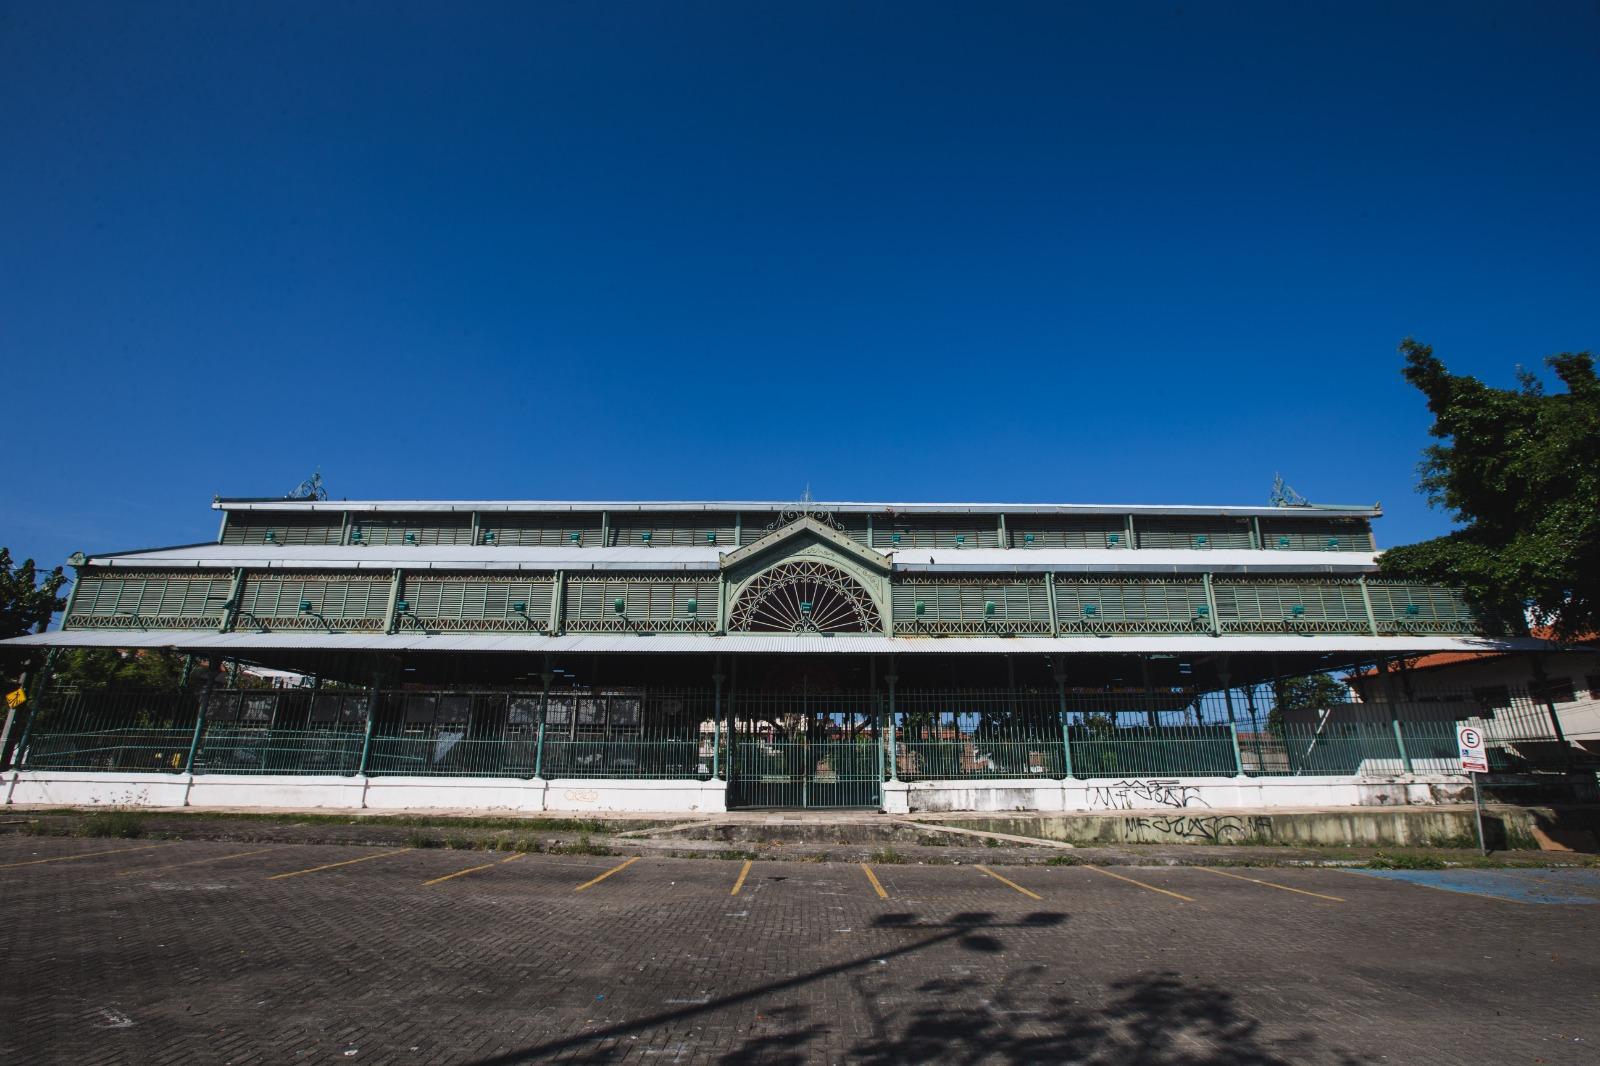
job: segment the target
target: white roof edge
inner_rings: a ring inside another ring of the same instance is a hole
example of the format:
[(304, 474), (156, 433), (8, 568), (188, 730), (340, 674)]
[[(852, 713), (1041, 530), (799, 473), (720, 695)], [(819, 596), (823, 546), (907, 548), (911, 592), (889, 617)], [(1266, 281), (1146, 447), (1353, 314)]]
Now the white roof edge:
[(1211, 653), (1290, 652), (1387, 654), (1446, 651), (1486, 652), (1594, 650), (1590, 648), (1569, 649), (1540, 639), (1433, 636), (1291, 635), (1052, 637), (891, 637), (874, 635), (803, 636), (786, 634), (677, 635), (593, 634), (540, 635), (500, 633), (385, 634), (296, 632), (260, 634), (251, 632), (58, 630), (0, 641), (0, 646), (108, 647), (161, 647), (266, 651), (303, 650), (374, 650), (426, 652), (673, 653), (813, 653), (1002, 654)]
[(270, 511), (523, 512), (673, 511), (696, 512), (812, 510), (839, 513), (877, 513), (892, 512), (924, 514), (978, 513), (983, 514), (1101, 514), (1210, 515), (1271, 517), (1303, 515), (1361, 517), (1381, 517), (1380, 505), (1310, 505), (1303, 507), (1167, 504), (911, 502), (816, 501), (806, 504), (776, 501), (437, 500), (305, 500), (234, 498), (213, 500), (212, 508), (227, 511)]

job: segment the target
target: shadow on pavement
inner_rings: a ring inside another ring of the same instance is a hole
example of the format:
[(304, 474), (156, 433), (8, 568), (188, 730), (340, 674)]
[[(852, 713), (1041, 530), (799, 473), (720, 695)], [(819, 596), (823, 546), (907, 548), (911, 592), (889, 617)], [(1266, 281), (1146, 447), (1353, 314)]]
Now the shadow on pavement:
[[(1240, 1013), (1232, 993), (1173, 973), (1141, 975), (1112, 983), (1103, 1006), (1060, 993), (1018, 1001), (1018, 990), (1036, 991), (1043, 976), (1038, 966), (1020, 966), (997, 983), (971, 976), (929, 978), (910, 989), (919, 1004), (908, 1010), (899, 1007), (906, 997), (903, 990), (896, 994), (894, 1011), (881, 1008), (877, 990), (867, 979), (876, 967), (947, 942), (978, 955), (1002, 953), (1004, 932), (1060, 925), (1069, 919), (1064, 913), (1037, 912), (1003, 924), (986, 912), (967, 912), (940, 923), (921, 922), (914, 914), (886, 914), (874, 921), (875, 928), (927, 934), (888, 951), (880, 951), (697, 1004), (479, 1060), (473, 1066), (508, 1066), (557, 1058), (576, 1063), (609, 1063), (627, 1054), (616, 1041), (776, 995), (792, 994), (827, 978), (839, 977), (851, 982), (851, 993), (872, 1018), (870, 1030), (847, 1039), (842, 1048), (845, 1061), (875, 1066), (904, 1063), (977, 1064), (1081, 1063), (1087, 1066), (1193, 1064), (1200, 1066), (1288, 1066), (1315, 1061), (1352, 1066), (1369, 1060), (1321, 1044), (1315, 1037), (1267, 1038), (1256, 1021)], [(801, 1004), (763, 1005), (761, 1030), (732, 1050), (720, 1050), (716, 1062), (729, 1065), (753, 1062), (783, 1066), (838, 1059), (841, 1049), (834, 1019)]]

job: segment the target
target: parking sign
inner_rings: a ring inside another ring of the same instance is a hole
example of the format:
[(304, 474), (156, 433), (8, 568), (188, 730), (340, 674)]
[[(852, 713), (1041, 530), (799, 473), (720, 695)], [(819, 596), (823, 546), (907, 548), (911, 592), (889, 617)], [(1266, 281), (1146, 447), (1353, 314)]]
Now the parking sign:
[(1463, 724), (1458, 726), (1458, 744), (1461, 767), (1464, 772), (1485, 773), (1489, 770), (1483, 736), (1480, 730), (1473, 726)]

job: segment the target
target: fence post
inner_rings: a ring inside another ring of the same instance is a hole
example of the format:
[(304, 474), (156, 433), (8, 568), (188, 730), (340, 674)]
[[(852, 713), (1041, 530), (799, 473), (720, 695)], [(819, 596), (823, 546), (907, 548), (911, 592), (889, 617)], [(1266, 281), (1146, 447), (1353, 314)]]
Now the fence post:
[(1236, 722), (1230, 721), (1228, 724), (1235, 766), (1236, 776), (1243, 776), (1244, 772), (1242, 760), (1242, 754), (1239, 741)]
[(367, 776), (378, 701), (378, 694), (377, 677), (375, 673), (373, 686), (369, 689), (367, 703), (367, 716), (362, 747), (358, 766), (357, 775), (363, 777)]
[(1405, 743), (1401, 721), (1396, 717), (1391, 716), (1391, 723), (1393, 732), (1404, 771), (1408, 773), (1413, 773), (1413, 766)]
[(896, 706), (895, 695), (897, 675), (889, 672), (885, 677), (888, 699), (888, 710), (886, 726), (887, 736), (887, 754), (889, 765), (889, 780), (898, 782), (898, 762), (896, 750), (895, 723)]
[(1064, 763), (1064, 771), (1063, 780), (1071, 779), (1074, 775), (1071, 751), (1067, 704), (1065, 689), (1066, 674), (1063, 670), (1055, 673), (1058, 696), (1058, 718), (1061, 731)]

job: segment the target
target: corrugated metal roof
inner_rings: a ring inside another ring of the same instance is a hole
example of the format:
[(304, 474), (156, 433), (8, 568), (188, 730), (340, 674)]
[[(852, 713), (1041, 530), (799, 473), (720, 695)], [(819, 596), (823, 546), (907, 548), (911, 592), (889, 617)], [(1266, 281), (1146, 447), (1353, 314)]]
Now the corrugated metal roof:
[[(486, 546), (237, 545), (205, 544), (96, 555), (89, 559), (90, 565), (134, 567), (234, 567), (292, 569), (327, 568), (439, 570), (679, 570), (716, 571), (722, 552), (716, 547), (628, 547), (590, 548)], [(1186, 574), (1206, 572), (1276, 574), (1356, 573), (1375, 569), (1375, 553), (1266, 551), (1251, 549), (975, 549), (904, 549), (886, 552), (898, 572), (1036, 573), (1040, 572)]]
[(792, 501), (614, 501), (484, 500), (335, 500), (316, 501), (261, 498), (224, 498), (215, 500), (212, 507), (224, 510), (390, 511), (423, 512), (443, 511), (486, 512), (705, 511), (761, 511), (778, 512), (796, 510), (845, 513), (1113, 514), (1272, 516), (1298, 515), (1376, 517), (1383, 513), (1378, 505), (1310, 505), (1303, 507), (1161, 504), (1015, 503), (952, 502), (948, 503), (902, 502), (815, 501), (804, 504)]
[(765, 653), (914, 654), (1024, 654), (1356, 652), (1378, 655), (1414, 652), (1560, 650), (1555, 644), (1533, 638), (1501, 639), (1437, 636), (1388, 637), (1325, 635), (1286, 635), (1018, 638), (968, 637), (927, 638), (856, 635), (735, 634), (723, 636), (701, 635), (574, 634), (553, 636), (519, 633), (386, 634), (290, 632), (275, 633), (187, 631), (133, 631), (73, 630), (31, 635), (0, 642), (12, 646), (101, 647), (170, 647), (194, 650), (369, 650), (439, 652), (760, 654)]

